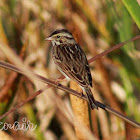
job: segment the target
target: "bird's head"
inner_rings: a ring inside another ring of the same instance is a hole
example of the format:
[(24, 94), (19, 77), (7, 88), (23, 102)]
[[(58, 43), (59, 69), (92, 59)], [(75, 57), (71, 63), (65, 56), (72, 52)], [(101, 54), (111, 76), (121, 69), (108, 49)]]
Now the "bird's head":
[(76, 44), (76, 42), (74, 38), (70, 32), (66, 29), (60, 29), (56, 30), (47, 38), (44, 40), (48, 40), (52, 41), (53, 46), (54, 45), (69, 44)]

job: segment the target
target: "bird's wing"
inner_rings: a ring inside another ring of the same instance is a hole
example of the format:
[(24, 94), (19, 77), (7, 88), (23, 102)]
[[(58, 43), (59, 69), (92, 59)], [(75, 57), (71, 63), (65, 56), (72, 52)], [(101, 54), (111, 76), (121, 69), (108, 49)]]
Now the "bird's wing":
[(89, 85), (92, 87), (92, 79), (90, 71), (88, 62), (84, 52), (83, 51), (78, 44), (74, 44), (76, 45), (70, 45), (56, 46), (58, 47), (54, 50), (56, 51), (53, 56), (54, 57), (54, 61), (61, 70), (63, 72), (71, 79), (76, 81), (79, 85), (84, 86), (82, 87)]

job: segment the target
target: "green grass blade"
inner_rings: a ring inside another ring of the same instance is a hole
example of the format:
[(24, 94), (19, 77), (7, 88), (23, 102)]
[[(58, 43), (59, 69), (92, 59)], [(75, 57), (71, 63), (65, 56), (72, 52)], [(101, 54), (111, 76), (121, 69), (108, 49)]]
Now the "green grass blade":
[(123, 3), (127, 9), (134, 20), (139, 28), (140, 30), (140, 6), (136, 0), (122, 0)]

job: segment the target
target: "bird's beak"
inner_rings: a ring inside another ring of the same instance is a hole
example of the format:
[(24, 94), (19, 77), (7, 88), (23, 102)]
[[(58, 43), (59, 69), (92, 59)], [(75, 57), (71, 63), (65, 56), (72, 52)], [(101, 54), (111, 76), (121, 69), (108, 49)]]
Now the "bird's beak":
[(44, 40), (47, 41), (52, 41), (54, 39), (52, 37), (48, 37)]

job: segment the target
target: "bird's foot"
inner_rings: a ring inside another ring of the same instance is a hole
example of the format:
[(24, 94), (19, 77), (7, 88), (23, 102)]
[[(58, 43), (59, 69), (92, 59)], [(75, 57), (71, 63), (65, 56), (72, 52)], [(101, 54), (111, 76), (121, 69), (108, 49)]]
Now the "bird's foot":
[(81, 97), (85, 96), (84, 95), (83, 92), (80, 92)]
[(56, 88), (58, 88), (61, 84), (60, 83), (56, 83)]

